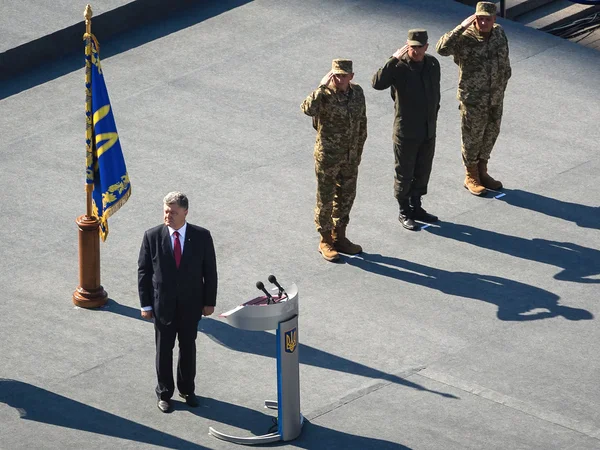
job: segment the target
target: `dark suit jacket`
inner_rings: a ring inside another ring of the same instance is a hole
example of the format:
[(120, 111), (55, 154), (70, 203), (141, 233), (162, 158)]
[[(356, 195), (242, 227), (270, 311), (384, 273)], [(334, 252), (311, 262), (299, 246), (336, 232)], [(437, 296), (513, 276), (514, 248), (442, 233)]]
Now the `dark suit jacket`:
[(166, 225), (157, 226), (145, 232), (138, 260), (138, 288), (141, 306), (152, 306), (155, 319), (164, 324), (170, 324), (176, 316), (189, 318), (196, 321), (200, 320), (203, 306), (216, 306), (217, 284), (217, 273), (215, 252), (211, 234), (207, 229), (187, 223), (186, 235), (179, 270), (176, 266), (169, 231)]

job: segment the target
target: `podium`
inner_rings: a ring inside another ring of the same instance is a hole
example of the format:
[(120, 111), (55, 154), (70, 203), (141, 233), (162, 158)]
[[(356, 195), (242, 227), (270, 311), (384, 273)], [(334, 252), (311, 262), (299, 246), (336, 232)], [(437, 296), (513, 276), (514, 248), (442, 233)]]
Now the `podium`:
[(225, 434), (210, 427), (208, 433), (219, 439), (230, 442), (247, 445), (265, 444), (280, 441), (291, 441), (300, 435), (304, 419), (300, 411), (299, 368), (298, 309), (298, 290), (296, 285), (292, 284), (283, 294), (278, 294), (278, 289), (274, 289), (272, 302), (265, 296), (258, 297), (220, 315), (228, 320), (229, 324), (237, 328), (253, 331), (276, 330), (277, 376), (277, 401), (267, 400), (263, 404), (270, 409), (277, 409), (278, 413), (277, 432), (270, 433), (262, 436), (238, 437)]

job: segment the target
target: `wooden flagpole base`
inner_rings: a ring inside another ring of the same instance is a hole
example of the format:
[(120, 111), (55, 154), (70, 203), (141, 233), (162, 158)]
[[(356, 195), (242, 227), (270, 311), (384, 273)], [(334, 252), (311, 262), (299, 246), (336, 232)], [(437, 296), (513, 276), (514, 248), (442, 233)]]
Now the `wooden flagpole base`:
[(107, 293), (100, 284), (100, 259), (99, 228), (100, 224), (97, 218), (83, 215), (76, 219), (79, 231), (79, 280), (80, 284), (74, 292), (72, 297), (73, 303), (77, 306), (85, 308), (96, 308), (102, 306), (107, 303), (108, 297)]

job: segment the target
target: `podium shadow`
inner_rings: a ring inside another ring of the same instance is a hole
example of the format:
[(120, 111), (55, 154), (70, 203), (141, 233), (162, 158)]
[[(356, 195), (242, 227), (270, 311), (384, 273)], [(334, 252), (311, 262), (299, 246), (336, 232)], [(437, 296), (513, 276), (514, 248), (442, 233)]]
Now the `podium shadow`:
[[(308, 449), (323, 448), (340, 448), (355, 449), (410, 450), (409, 447), (396, 443), (375, 438), (371, 438), (336, 430), (315, 424), (305, 419), (302, 432), (296, 440), (289, 442), (278, 442), (262, 447), (277, 447), (290, 444), (295, 447)], [(243, 436), (260, 435), (267, 434), (274, 423), (275, 417), (253, 409), (210, 398), (201, 397), (199, 408), (190, 409), (191, 413), (203, 418), (245, 430), (238, 433)], [(218, 423), (211, 426), (219, 431), (234, 434), (239, 432), (220, 429)]]
[(146, 444), (156, 445), (172, 449), (196, 449), (200, 450), (208, 448), (197, 444), (157, 430), (57, 394), (25, 382), (9, 379), (0, 378), (0, 402), (17, 409), (22, 419), (103, 435)]
[[(276, 356), (274, 335), (265, 331), (248, 331), (232, 327), (223, 321), (205, 317), (198, 323), (198, 331), (203, 333), (213, 341), (232, 350), (275, 358)], [(301, 343), (300, 345), (299, 358), (300, 364), (304, 364), (336, 371), (348, 373), (368, 378), (379, 379), (422, 391), (428, 392), (448, 398), (457, 399), (454, 395), (429, 389), (396, 375), (387, 373), (347, 359), (315, 348)], [(110, 312), (142, 321), (139, 309), (117, 303), (114, 299), (109, 299), (106, 305), (98, 309), (98, 311)]]
[[(232, 350), (268, 357), (276, 358), (274, 335), (265, 331), (249, 331), (235, 328), (219, 320), (205, 318), (200, 321), (198, 329), (214, 341)], [(374, 379), (380, 379), (411, 388), (436, 394), (449, 398), (457, 399), (455, 395), (428, 389), (418, 384), (401, 377), (378, 370), (333, 354), (315, 348), (304, 344), (300, 343), (299, 352), (299, 363), (303, 364), (356, 375)]]
[(504, 189), (503, 192), (507, 194), (499, 199), (513, 206), (527, 209), (575, 223), (579, 226), (585, 228), (600, 229), (600, 207), (595, 207), (562, 201), (552, 198), (517, 189)]
[(594, 316), (587, 310), (560, 305), (558, 296), (546, 290), (520, 282), (500, 277), (473, 273), (448, 271), (427, 266), (393, 257), (384, 256), (377, 254), (362, 253), (354, 257), (346, 257), (346, 263), (367, 271), (417, 285), (435, 289), (450, 295), (484, 301), (498, 306), (497, 318), (504, 321), (530, 321), (561, 316), (569, 320), (591, 320)]
[(600, 251), (567, 242), (552, 241), (544, 239), (527, 239), (484, 230), (465, 225), (443, 222), (439, 222), (439, 226), (429, 226), (424, 230), (435, 235), (455, 240), (520, 258), (555, 266), (564, 269), (553, 277), (558, 280), (585, 283), (600, 283), (600, 277), (596, 279), (588, 278), (600, 274)]

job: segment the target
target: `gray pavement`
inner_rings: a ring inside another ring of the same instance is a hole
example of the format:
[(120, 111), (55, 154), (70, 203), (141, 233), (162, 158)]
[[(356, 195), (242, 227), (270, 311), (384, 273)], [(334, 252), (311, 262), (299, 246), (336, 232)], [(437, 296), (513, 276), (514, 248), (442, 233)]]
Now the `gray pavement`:
[[(217, 317), (200, 321), (197, 388), (203, 404), (193, 411), (177, 400), (173, 414), (160, 414), (154, 401), (153, 326), (139, 319), (136, 279), (137, 255), (143, 231), (161, 221), (161, 199), (168, 190), (180, 189), (191, 197), (189, 220), (212, 230), (218, 257), (220, 282), (218, 313), (257, 295), (254, 283), (274, 272), (283, 284), (296, 282), (300, 290), (301, 409), (308, 421), (299, 439), (279, 447), (315, 449), (600, 449), (598, 290), (600, 279), (599, 94), (600, 56), (597, 52), (511, 22), (504, 23), (510, 44), (513, 72), (506, 98), (503, 128), (489, 167), (506, 185), (504, 198), (475, 198), (462, 187), (459, 122), (456, 97), (457, 69), (450, 58), (441, 58), (443, 95), (434, 168), (425, 207), (442, 218), (440, 224), (412, 234), (399, 226), (392, 190), (393, 160), (391, 149), (392, 104), (388, 94), (370, 89), (370, 77), (403, 42), (409, 27), (427, 27), (432, 43), (473, 11), (453, 1), (257, 0), (215, 10), (209, 3), (185, 14), (102, 41), (103, 67), (133, 188), (129, 202), (110, 220), (110, 234), (102, 250), (102, 283), (112, 299), (100, 310), (75, 309), (70, 298), (78, 282), (76, 217), (84, 212), (84, 99), (81, 55), (67, 57), (3, 84), (0, 90), (1, 239), (0, 278), (0, 449), (235, 448), (206, 434), (209, 426), (237, 435), (264, 434), (272, 424), (273, 413), (261, 406), (276, 395), (274, 334), (236, 330)], [(298, 106), (329, 68), (334, 57), (352, 57), (358, 82), (366, 89), (369, 128), (349, 234), (366, 252), (337, 264), (326, 263), (316, 251), (318, 238), (312, 223), (315, 185), (312, 152), (315, 131)]]

